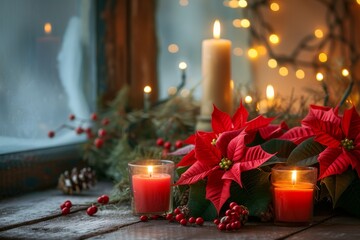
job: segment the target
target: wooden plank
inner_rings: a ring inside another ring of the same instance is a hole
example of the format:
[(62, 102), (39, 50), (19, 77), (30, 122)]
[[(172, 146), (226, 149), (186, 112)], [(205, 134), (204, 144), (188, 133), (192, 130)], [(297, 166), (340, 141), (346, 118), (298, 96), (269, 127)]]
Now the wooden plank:
[(286, 239), (291, 239), (295, 240), (296, 239), (300, 240), (317, 239), (325, 239), (329, 240), (334, 239), (338, 240), (342, 239), (346, 240), (351, 239), (360, 239), (360, 219), (355, 218), (347, 216), (338, 216), (330, 219), (318, 225), (308, 229)]

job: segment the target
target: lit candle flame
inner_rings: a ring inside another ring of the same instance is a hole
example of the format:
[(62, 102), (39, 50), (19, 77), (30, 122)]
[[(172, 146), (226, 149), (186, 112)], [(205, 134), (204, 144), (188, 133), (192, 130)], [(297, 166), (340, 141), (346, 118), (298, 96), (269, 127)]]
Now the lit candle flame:
[(153, 166), (148, 166), (147, 169), (148, 167), (148, 171), (149, 177), (152, 177), (153, 173)]
[(292, 184), (295, 185), (296, 184), (297, 172), (295, 169), (293, 172), (292, 170)]
[(51, 23), (48, 22), (44, 24), (44, 32), (47, 34), (51, 34), (52, 30), (52, 26)]
[(144, 92), (147, 93), (151, 93), (152, 90), (150, 86), (145, 86), (144, 88)]
[(213, 27), (213, 36), (215, 39), (219, 39), (220, 37), (220, 24), (219, 20), (215, 20)]
[(271, 85), (267, 85), (266, 92), (266, 98), (269, 100), (273, 100), (274, 98), (274, 93), (275, 95), (274, 91), (274, 87)]

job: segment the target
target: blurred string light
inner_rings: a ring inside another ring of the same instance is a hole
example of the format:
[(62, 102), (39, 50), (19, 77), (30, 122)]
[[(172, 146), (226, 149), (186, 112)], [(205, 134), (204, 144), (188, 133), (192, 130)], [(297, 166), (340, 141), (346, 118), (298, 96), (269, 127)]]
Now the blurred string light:
[(182, 6), (187, 6), (189, 3), (189, 1), (187, 0), (179, 0), (179, 5)]
[(251, 48), (248, 50), (248, 54), (249, 58), (254, 59), (258, 57), (258, 52), (255, 48)]
[(323, 38), (324, 35), (322, 30), (320, 29), (316, 29), (314, 32), (315, 37), (319, 39)]
[(249, 104), (252, 103), (253, 100), (251, 96), (249, 95), (247, 95), (244, 99), (245, 103)]
[(268, 62), (268, 66), (271, 68), (276, 68), (277, 66), (277, 61), (274, 59), (269, 59)]
[(271, 34), (269, 37), (269, 41), (274, 44), (278, 44), (280, 41), (280, 39), (278, 35), (276, 34)]
[(298, 69), (295, 73), (296, 77), (299, 79), (304, 79), (305, 77), (305, 73), (302, 69)]
[(327, 62), (328, 58), (327, 54), (326, 54), (322, 52), (318, 55), (318, 57), (319, 61), (323, 63)]
[(323, 73), (319, 72), (316, 74), (316, 80), (319, 81), (323, 81), (324, 77)]
[(243, 51), (242, 48), (238, 47), (235, 47), (233, 50), (233, 54), (236, 56), (242, 56), (243, 55)]
[(168, 45), (168, 51), (171, 53), (177, 53), (179, 50), (179, 48), (177, 44), (172, 44)]
[(280, 10), (280, 7), (278, 3), (274, 2), (273, 1), (270, 5), (270, 9), (275, 12), (276, 12)]
[(287, 68), (283, 66), (284, 67), (280, 67), (279, 70), (279, 74), (282, 76), (287, 76), (288, 74), (288, 69)]
[(345, 67), (343, 70), (342, 68), (342, 76), (346, 77), (349, 76), (350, 73), (349, 72)]

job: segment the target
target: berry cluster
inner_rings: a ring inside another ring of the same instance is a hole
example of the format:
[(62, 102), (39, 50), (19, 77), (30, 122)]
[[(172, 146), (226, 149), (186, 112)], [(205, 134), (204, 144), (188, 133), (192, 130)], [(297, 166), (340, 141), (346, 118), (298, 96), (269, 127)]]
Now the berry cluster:
[[(98, 196), (97, 203), (93, 203), (90, 207), (87, 208), (86, 213), (90, 216), (94, 215), (98, 210), (98, 208), (99, 204), (104, 205), (109, 203), (109, 199), (108, 195), (103, 195), (99, 197)], [(70, 200), (66, 200), (65, 202), (60, 205), (60, 210), (61, 208), (62, 215), (66, 215), (70, 213), (70, 210), (73, 205), (71, 201)]]
[(220, 219), (215, 219), (214, 222), (217, 226), (218, 230), (223, 231), (232, 231), (240, 229), (247, 221), (249, 213), (248, 209), (244, 206), (243, 205), (239, 205), (235, 202), (231, 202), (229, 205), (229, 209), (225, 211), (225, 216)]
[(107, 118), (103, 118), (100, 123), (102, 127), (97, 130), (96, 134), (91, 127), (83, 127), (84, 123), (89, 122), (95, 122), (99, 121), (97, 113), (92, 113), (90, 117), (90, 119), (77, 119), (75, 115), (74, 114), (70, 114), (69, 116), (69, 120), (72, 121), (79, 120), (79, 125), (75, 127), (67, 124), (64, 124), (57, 129), (56, 130), (52, 130), (48, 132), (48, 137), (51, 138), (55, 137), (57, 131), (59, 131), (64, 128), (67, 128), (75, 131), (77, 135), (86, 134), (87, 138), (90, 139), (94, 139), (94, 144), (96, 148), (100, 148), (103, 146), (108, 134), (105, 128), (110, 122), (111, 121)]
[(175, 221), (179, 223), (183, 226), (185, 226), (189, 224), (194, 224), (200, 226), (202, 226), (204, 222), (204, 219), (201, 217), (196, 217), (198, 218), (191, 216), (192, 217), (187, 217), (188, 213), (187, 212), (184, 208), (178, 207), (171, 213), (169, 213), (163, 216), (159, 216), (157, 215), (153, 216), (150, 218), (148, 216), (144, 215), (140, 216), (140, 220), (144, 222), (148, 221), (149, 219), (155, 219), (164, 218), (170, 222), (175, 222)]
[(178, 149), (182, 147), (183, 147), (184, 143), (182, 140), (176, 140), (175, 143), (171, 143), (170, 141), (166, 141), (162, 138), (158, 138), (156, 141), (156, 145), (163, 148), (163, 154), (162, 152), (163, 157), (166, 157), (167, 153), (171, 150)]

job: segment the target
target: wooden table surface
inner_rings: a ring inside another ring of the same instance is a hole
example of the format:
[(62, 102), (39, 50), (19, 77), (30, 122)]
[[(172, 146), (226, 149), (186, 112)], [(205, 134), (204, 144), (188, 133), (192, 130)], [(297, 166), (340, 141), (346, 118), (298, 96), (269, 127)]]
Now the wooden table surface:
[[(152, 220), (148, 222), (140, 222), (138, 217), (132, 216), (129, 205), (119, 206), (110, 205), (90, 217), (86, 213), (86, 205), (96, 201), (97, 197), (103, 194), (109, 194), (113, 185), (109, 183), (98, 183), (94, 188), (83, 193), (79, 196), (67, 196), (56, 190), (51, 190), (29, 194), (24, 196), (0, 200), (0, 239), (145, 239), (218, 239), (307, 239), (360, 239), (360, 219), (340, 214), (332, 216), (327, 215), (321, 216), (315, 216), (314, 223), (306, 227), (285, 227), (277, 226), (272, 223), (249, 222), (240, 230), (233, 232), (219, 232), (212, 222), (205, 222), (204, 226), (182, 226), (176, 223), (170, 223), (165, 220)], [(70, 215), (61, 216), (59, 205), (69, 198), (75, 205), (85, 204), (85, 206), (73, 206)]]

